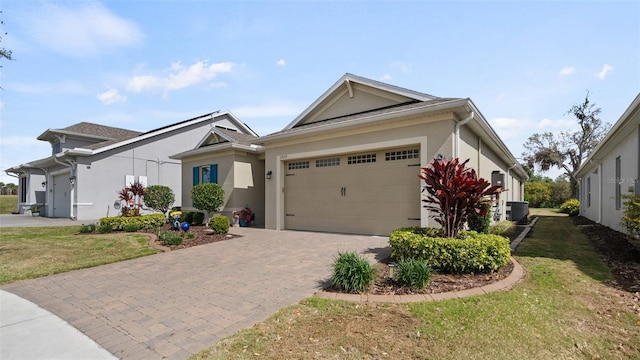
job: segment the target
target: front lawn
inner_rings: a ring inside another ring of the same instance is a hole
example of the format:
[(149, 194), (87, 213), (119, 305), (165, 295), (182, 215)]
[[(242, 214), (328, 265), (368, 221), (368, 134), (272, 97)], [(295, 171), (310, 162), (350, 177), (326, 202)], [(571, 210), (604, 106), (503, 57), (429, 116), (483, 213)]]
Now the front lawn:
[(147, 245), (148, 238), (145, 234), (123, 233), (76, 235), (79, 231), (79, 226), (63, 227), (17, 228), (0, 228), (0, 285), (23, 279), (33, 278), (135, 258), (157, 253), (157, 251)]
[(590, 242), (573, 224), (571, 218), (563, 217), (542, 217), (514, 255), (526, 270), (525, 279), (510, 291), (446, 301), (405, 304), (364, 304), (309, 298), (296, 305), (284, 309), (265, 321), (220, 342), (211, 348), (194, 355), (191, 359), (247, 359), (251, 358), (284, 359), (510, 359), (617, 359), (640, 358), (640, 317), (623, 300), (627, 294), (604, 284), (612, 278), (608, 269), (598, 256)]

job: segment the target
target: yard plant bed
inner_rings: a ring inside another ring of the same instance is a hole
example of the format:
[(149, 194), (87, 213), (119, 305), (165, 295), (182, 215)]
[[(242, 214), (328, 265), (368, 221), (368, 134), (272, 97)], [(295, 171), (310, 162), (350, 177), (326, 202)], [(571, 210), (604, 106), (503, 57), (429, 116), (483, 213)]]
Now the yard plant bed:
[[(184, 235), (183, 242), (179, 245), (169, 246), (163, 245), (156, 237), (155, 244), (168, 248), (172, 250), (176, 250), (188, 248), (196, 246), (208, 244), (236, 238), (241, 236), (230, 234), (213, 234), (212, 230), (208, 227), (203, 225), (199, 225), (195, 226), (191, 226), (188, 231)], [(170, 225), (166, 224), (160, 230), (160, 232), (167, 231), (178, 231), (171, 230)], [(193, 238), (189, 238), (185, 235), (189, 233), (195, 234)], [(231, 231), (234, 228), (230, 228)], [(181, 234), (183, 232), (179, 230)]]

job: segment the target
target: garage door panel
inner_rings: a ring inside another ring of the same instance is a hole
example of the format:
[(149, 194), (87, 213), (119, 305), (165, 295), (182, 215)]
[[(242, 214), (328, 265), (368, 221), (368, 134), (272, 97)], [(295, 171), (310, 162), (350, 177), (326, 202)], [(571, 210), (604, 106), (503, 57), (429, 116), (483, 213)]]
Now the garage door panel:
[(340, 166), (315, 167), (314, 159), (309, 161), (309, 168), (288, 171), (285, 183), (285, 227), (289, 229), (381, 235), (388, 235), (393, 229), (404, 226), (420, 225), (420, 191), (419, 166), (413, 166), (417, 160), (413, 159), (394, 161), (385, 161), (384, 152), (378, 151), (376, 162), (347, 164), (347, 155), (340, 156)]

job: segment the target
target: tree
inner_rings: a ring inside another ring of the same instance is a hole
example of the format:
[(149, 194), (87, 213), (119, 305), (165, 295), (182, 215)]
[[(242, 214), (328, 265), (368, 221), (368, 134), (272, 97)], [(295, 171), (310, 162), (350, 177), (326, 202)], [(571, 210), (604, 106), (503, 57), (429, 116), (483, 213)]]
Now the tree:
[(215, 183), (202, 183), (193, 187), (191, 194), (193, 205), (196, 209), (207, 212), (207, 219), (206, 223), (208, 226), (209, 218), (209, 213), (218, 211), (218, 210), (224, 203), (224, 191), (221, 186)]
[[(3, 59), (12, 60), (12, 51), (7, 49), (3, 47), (0, 47), (0, 59)], [(2, 20), (0, 20), (0, 25), (4, 25), (4, 21)], [(0, 42), (2, 42), (2, 36), (0, 36)], [(7, 32), (4, 32), (3, 35), (7, 35)], [(0, 15), (2, 12), (3, 11), (0, 11)]]
[(541, 170), (546, 171), (553, 167), (564, 170), (569, 179), (572, 197), (578, 198), (578, 181), (575, 175), (580, 166), (590, 153), (602, 140), (610, 128), (610, 123), (603, 124), (599, 118), (601, 109), (591, 102), (587, 91), (584, 102), (573, 105), (566, 114), (574, 115), (581, 129), (573, 131), (564, 131), (555, 136), (552, 132), (536, 133), (531, 136), (524, 145), (526, 151), (522, 155), (528, 166), (532, 168), (537, 165)]
[(487, 211), (482, 205), (487, 203), (488, 197), (492, 196), (500, 191), (501, 185), (493, 186), (483, 178), (478, 178), (474, 169), (465, 167), (469, 159), (460, 164), (458, 157), (448, 161), (444, 158), (440, 160), (435, 159), (430, 163), (430, 167), (422, 168), (422, 173), (418, 176), (425, 181), (424, 190), (429, 194), (422, 201), (426, 203), (423, 207), (437, 213), (435, 221), (440, 224), (445, 237), (455, 238), (464, 225), (471, 214), (486, 215)]
[(153, 185), (146, 188), (144, 195), (144, 205), (164, 214), (169, 210), (175, 201), (175, 197), (173, 191), (168, 186), (158, 185)]
[(526, 201), (528, 201), (530, 207), (535, 208), (539, 208), (545, 206), (550, 202), (552, 193), (551, 183), (539, 181), (532, 182), (526, 182), (524, 186), (524, 197)]

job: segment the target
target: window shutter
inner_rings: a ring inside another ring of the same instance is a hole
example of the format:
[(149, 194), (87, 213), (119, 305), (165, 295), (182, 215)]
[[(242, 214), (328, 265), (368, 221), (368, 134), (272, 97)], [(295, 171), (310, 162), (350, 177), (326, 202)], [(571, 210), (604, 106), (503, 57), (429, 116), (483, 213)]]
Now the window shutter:
[(193, 167), (193, 186), (194, 186), (199, 184), (199, 167)]
[(218, 183), (218, 165), (216, 164), (211, 164), (210, 167), (210, 182), (213, 183)]

